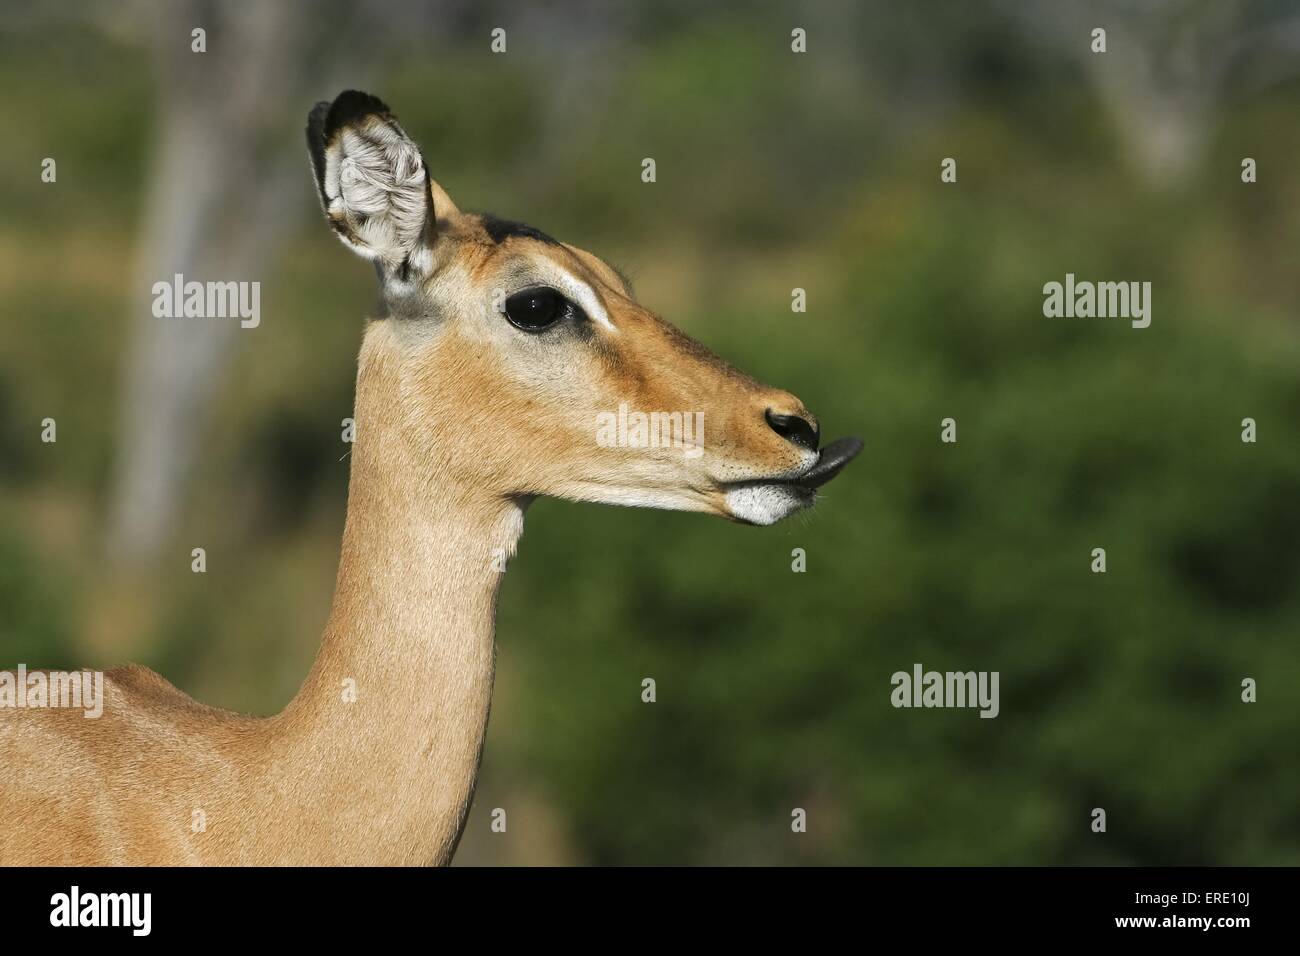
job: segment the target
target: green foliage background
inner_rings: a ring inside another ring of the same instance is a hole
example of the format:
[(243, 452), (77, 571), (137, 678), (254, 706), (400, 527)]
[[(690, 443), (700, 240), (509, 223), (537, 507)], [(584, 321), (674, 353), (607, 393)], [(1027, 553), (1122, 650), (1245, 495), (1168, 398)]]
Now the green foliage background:
[[(1169, 192), (1142, 183), (1082, 77), (988, 17), (962, 12), (928, 28), (905, 18), (860, 35), (814, 35), (806, 59), (788, 53), (789, 17), (760, 8), (645, 19), (595, 108), (559, 136), (540, 122), (549, 59), (515, 37), (508, 57), (491, 57), (485, 38), (411, 44), (386, 60), (374, 85), (423, 144), (434, 174), (463, 206), (520, 218), (605, 256), (632, 273), (640, 299), (748, 371), (801, 395), (830, 435), (861, 434), (867, 449), (812, 515), (763, 531), (690, 516), (538, 502), (504, 588), (498, 637), (500, 674), (483, 774), (460, 862), (1031, 864), (1300, 863), (1300, 597), (1300, 417), (1294, 255), (1300, 212), (1296, 83), (1228, 104), (1192, 181)], [(140, 659), (208, 702), (265, 714), (282, 707), (305, 674), (327, 611), (348, 479), (336, 422), (349, 413), (355, 351), (373, 280), (320, 223), (304, 157), (301, 226), (263, 275), (263, 326), (247, 333), (204, 430), (201, 467), (165, 560), (142, 577), (106, 564), (102, 544), (136, 238), (154, 114), (149, 64), (129, 41), (68, 24), (40, 43), (0, 34), (0, 79), (10, 91), (0, 171), (0, 650), (4, 665), (66, 666)], [(1065, 276), (1154, 282), (1153, 326), (1042, 317), (1042, 284)], [(912, 667), (1001, 671), (1001, 715), (892, 709), (889, 676)], [(893, 83), (940, 64), (941, 107)], [(272, 103), (295, 138), (310, 103)], [(192, 541), (208, 547), (209, 574), (189, 574)], [(487, 833), (494, 806), (510, 809), (509, 836)], [(58, 156), (58, 185), (39, 183), (39, 159)], [(959, 184), (939, 184), (942, 156), (959, 158)], [(1260, 183), (1239, 182), (1241, 156), (1259, 159)], [(1088, 573), (1091, 548), (1107, 548), (1108, 574)], [(958, 420), (958, 444), (938, 442), (940, 418)], [(58, 445), (39, 443), (39, 421), (58, 419)], [(659, 182), (639, 183), (641, 157), (656, 157)], [(1089, 832), (1090, 808), (1108, 809), (1108, 833)], [(809, 312), (790, 314), (792, 287), (808, 289)], [(1259, 680), (1259, 703), (1239, 702), (1244, 676)], [(809, 810), (809, 833), (789, 832), (794, 806)], [(642, 677), (657, 679), (658, 704), (639, 702)], [(1239, 441), (1245, 416), (1259, 422), (1258, 444)], [(793, 547), (807, 549), (808, 573), (790, 573)], [(846, 65), (877, 60), (873, 81)]]

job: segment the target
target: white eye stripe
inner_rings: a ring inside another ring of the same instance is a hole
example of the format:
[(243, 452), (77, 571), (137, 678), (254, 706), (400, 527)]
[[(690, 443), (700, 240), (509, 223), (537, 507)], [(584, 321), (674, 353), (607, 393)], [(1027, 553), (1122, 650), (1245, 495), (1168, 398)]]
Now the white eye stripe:
[(547, 261), (544, 268), (550, 283), (558, 290), (581, 307), (587, 316), (612, 332), (617, 331), (596, 294), (590, 286), (554, 263)]

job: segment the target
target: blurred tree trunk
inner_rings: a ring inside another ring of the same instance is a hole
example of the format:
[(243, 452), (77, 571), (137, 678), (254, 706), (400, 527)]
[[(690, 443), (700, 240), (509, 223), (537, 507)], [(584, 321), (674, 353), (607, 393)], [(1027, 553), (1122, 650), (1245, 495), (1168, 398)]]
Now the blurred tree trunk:
[[(1021, 22), (1032, 41), (1047, 39), (1055, 50), (1084, 67), (1138, 175), (1152, 191), (1175, 191), (1187, 185), (1201, 164), (1211, 133), (1234, 89), (1266, 87), (1295, 75), (1300, 69), (1293, 52), (1300, 46), (1300, 17), (1293, 3), (1247, 3), (1242, 0), (1062, 0), (1052, 3), (1023, 3), (1011, 0), (1003, 7)], [(1108, 49), (1102, 54), (1091, 51), (1091, 30), (1105, 28)]]
[[(116, 558), (135, 564), (154, 556), (174, 522), (207, 422), (207, 413), (239, 334), (257, 336), (233, 319), (156, 318), (152, 312), (152, 285), (181, 273), (187, 281), (266, 281), (265, 269), (287, 231), (309, 210), (310, 182), (299, 127), (284, 128), (285, 104), (298, 105), (303, 121), (312, 103), (338, 88), (320, 74), (343, 71), (333, 57), (315, 57), (316, 68), (306, 61), (312, 10), (281, 3), (216, 3), (187, 0), (152, 7), (152, 38), (159, 86), (156, 160), (147, 181), (146, 209), (136, 267), (133, 338), (125, 366), (117, 461), (109, 514), (109, 551)], [(315, 13), (337, 12), (326, 46), (357, 45), (349, 16), (332, 6)], [(206, 29), (207, 52), (191, 52), (191, 30)]]

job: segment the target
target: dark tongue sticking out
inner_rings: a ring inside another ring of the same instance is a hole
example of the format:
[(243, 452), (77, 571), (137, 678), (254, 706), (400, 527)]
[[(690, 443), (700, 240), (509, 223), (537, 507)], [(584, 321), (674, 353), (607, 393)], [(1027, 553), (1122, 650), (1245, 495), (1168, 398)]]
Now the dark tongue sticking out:
[(794, 482), (798, 486), (810, 489), (819, 487), (832, 479), (863, 449), (863, 441), (856, 437), (845, 437), (832, 442), (821, 449), (819, 460), (811, 470)]

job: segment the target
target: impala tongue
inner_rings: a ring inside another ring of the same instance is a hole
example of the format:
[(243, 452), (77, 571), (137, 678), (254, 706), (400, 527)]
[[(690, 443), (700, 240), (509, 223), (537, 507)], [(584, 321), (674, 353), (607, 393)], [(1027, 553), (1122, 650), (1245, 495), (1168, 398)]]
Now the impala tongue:
[(819, 459), (813, 468), (794, 482), (798, 486), (811, 489), (819, 487), (834, 478), (863, 448), (863, 441), (856, 437), (846, 437), (837, 440), (822, 448)]

